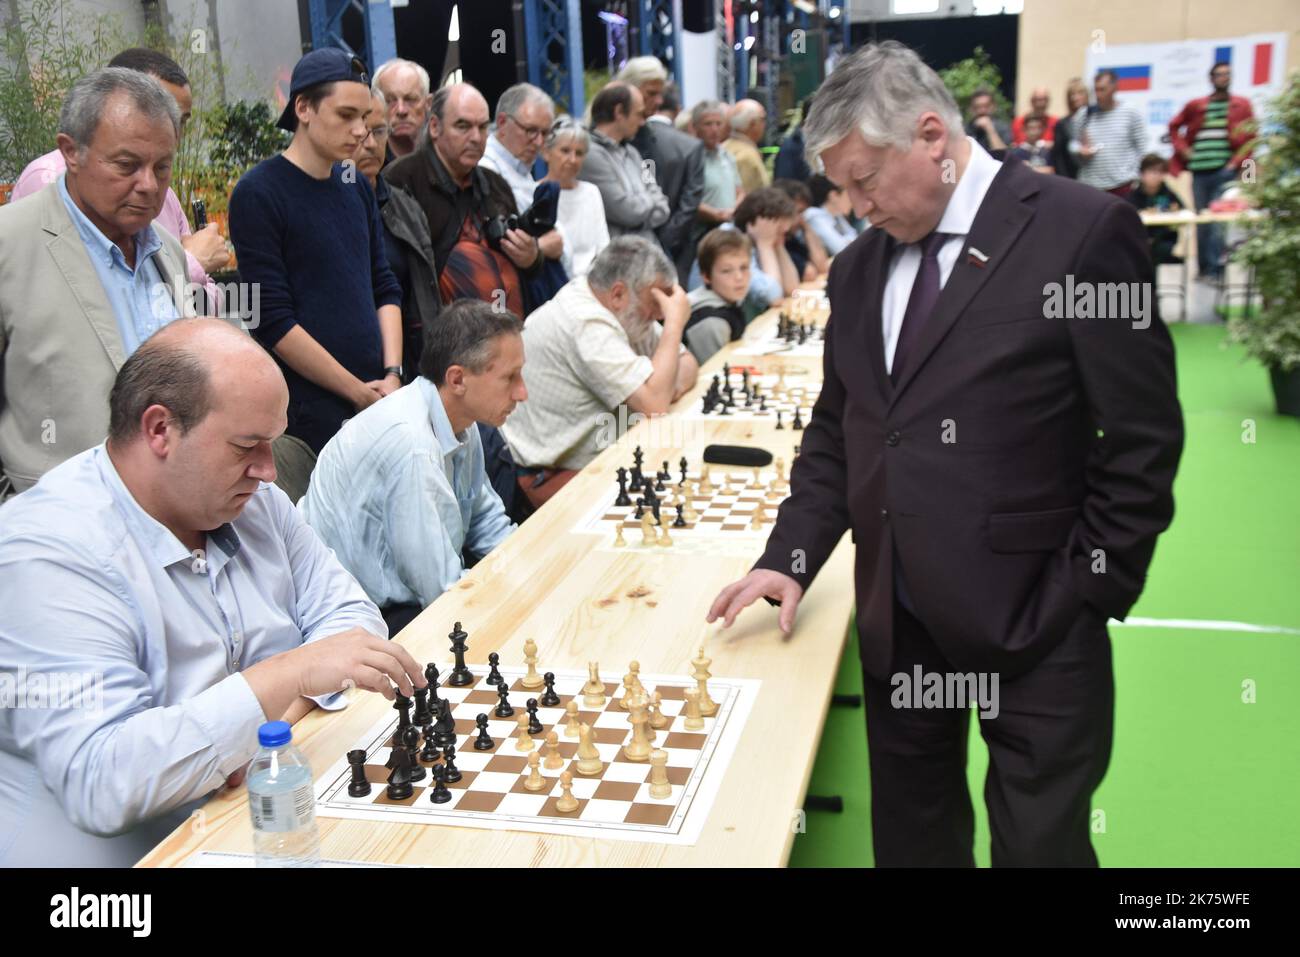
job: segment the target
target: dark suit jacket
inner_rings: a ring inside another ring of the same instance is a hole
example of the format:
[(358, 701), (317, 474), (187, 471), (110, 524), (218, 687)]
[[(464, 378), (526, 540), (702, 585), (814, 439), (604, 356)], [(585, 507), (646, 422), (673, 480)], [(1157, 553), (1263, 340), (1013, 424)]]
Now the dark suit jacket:
[(695, 245), (691, 242), (697, 212), (704, 190), (703, 145), (699, 140), (662, 123), (647, 121), (633, 139), (633, 144), (644, 158), (653, 160), (656, 180), (668, 199), (671, 212), (668, 221), (656, 230), (656, 235), (681, 274), (684, 259), (686, 277), (694, 260)]
[[(1159, 318), (1139, 330), (1127, 318), (1071, 319), (1044, 317), (1047, 283), (1153, 283), (1145, 232), (1130, 204), (1062, 177), (1042, 177), (1014, 159), (1004, 164), (983, 200), (967, 241), (896, 387), (885, 372), (881, 317), (882, 297), (894, 243), (883, 231), (869, 230), (834, 259), (828, 282), (831, 314), (825, 347), (825, 380), (791, 472), (792, 496), (782, 505), (765, 553), (756, 566), (784, 572), (806, 587), (848, 528), (856, 541), (857, 615), (865, 669), (886, 680), (892, 648), (895, 549), (911, 604), (948, 660), (961, 669), (1021, 674), (1047, 655), (1081, 613), (1123, 618), (1140, 594), (1157, 537), (1173, 517), (1171, 487), (1184, 440), (1171, 341)], [(989, 256), (983, 269), (972, 262), (971, 246)]]

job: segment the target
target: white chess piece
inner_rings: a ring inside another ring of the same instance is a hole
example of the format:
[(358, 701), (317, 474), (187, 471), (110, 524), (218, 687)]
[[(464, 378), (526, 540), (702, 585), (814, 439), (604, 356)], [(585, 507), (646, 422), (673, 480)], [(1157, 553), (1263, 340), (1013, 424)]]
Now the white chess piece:
[(522, 752), (531, 752), (534, 748), (534, 742), (528, 731), (529, 720), (527, 714), (519, 714), (518, 721), (519, 734), (516, 741), (515, 750)]
[(556, 810), (566, 814), (578, 809), (579, 803), (572, 793), (572, 785), (573, 777), (571, 772), (565, 771), (560, 776), (560, 782), (562, 794), (556, 803)]
[(584, 685), (582, 691), (584, 703), (588, 708), (602, 708), (606, 702), (605, 693), (605, 687), (599, 676), (597, 662), (589, 662), (589, 679)]
[(566, 723), (564, 736), (567, 738), (574, 738), (578, 737), (579, 725), (579, 711), (576, 699), (571, 699), (566, 706)]
[(702, 644), (699, 649), (698, 657), (692, 660), (693, 669), (692, 676), (698, 683), (700, 712), (702, 716), (710, 717), (716, 714), (719, 708), (718, 704), (712, 700), (707, 687), (707, 682), (711, 675), (707, 668), (711, 663), (711, 659), (705, 656), (705, 650)]
[(525, 789), (529, 791), (539, 791), (544, 789), (548, 783), (541, 773), (539, 765), (540, 759), (538, 752), (534, 752), (529, 755), (528, 762), (529, 774), (527, 779), (524, 784)]
[(544, 767), (549, 770), (556, 770), (564, 767), (564, 761), (559, 749), (558, 738), (558, 734), (553, 730), (547, 733), (545, 741), (546, 753)]
[(528, 689), (534, 689), (541, 688), (545, 683), (542, 675), (537, 672), (536, 666), (538, 659), (538, 648), (535, 642), (530, 637), (524, 644), (525, 660), (529, 668), (526, 674), (520, 681), (521, 687)]
[(592, 776), (600, 773), (603, 766), (599, 752), (594, 745), (592, 728), (583, 722), (580, 726), (580, 741), (577, 751), (577, 771), (584, 776)]
[(659, 749), (655, 749), (651, 752), (650, 759), (651, 766), (649, 796), (655, 799), (665, 799), (671, 797), (672, 788), (668, 778), (666, 766), (669, 757), (666, 751)]
[(684, 691), (686, 703), (684, 712), (685, 716), (684, 729), (692, 731), (702, 730), (705, 725), (700, 709), (700, 694), (698, 688), (688, 688)]

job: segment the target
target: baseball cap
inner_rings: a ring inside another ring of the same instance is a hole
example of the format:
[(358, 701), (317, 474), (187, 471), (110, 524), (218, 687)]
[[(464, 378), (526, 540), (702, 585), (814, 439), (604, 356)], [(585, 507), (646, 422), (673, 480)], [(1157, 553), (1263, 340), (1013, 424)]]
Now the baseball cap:
[(294, 67), (292, 74), (288, 102), (277, 123), (277, 127), (291, 132), (296, 129), (297, 121), (294, 104), (297, 95), (307, 89), (322, 83), (344, 81), (358, 82), (368, 86), (370, 79), (364, 63), (360, 58), (341, 49), (332, 47), (314, 50), (303, 56)]

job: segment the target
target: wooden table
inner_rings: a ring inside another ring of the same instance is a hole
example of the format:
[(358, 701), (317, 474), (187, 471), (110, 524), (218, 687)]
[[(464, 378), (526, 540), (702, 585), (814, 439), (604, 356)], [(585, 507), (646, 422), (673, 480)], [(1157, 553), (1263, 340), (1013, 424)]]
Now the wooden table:
[[(759, 600), (724, 634), (703, 620), (720, 588), (744, 574), (762, 547), (755, 543), (752, 555), (720, 558), (667, 548), (595, 549), (592, 539), (571, 530), (614, 485), (616, 466), (629, 463), (634, 445), (645, 447), (647, 465), (685, 455), (696, 464), (708, 442), (760, 445), (789, 460), (800, 433), (737, 420), (690, 421), (675, 415), (638, 424), (579, 474), (539, 512), (396, 637), (420, 662), (449, 660), (447, 635), (459, 619), (470, 636), (470, 663), (484, 663), (489, 652), (499, 651), (503, 665), (522, 665), (524, 640), (531, 637), (540, 645), (540, 669), (584, 669), (589, 659), (620, 673), (635, 658), (647, 673), (690, 674), (689, 660), (706, 637), (714, 676), (761, 679), (761, 690), (697, 844), (681, 846), (430, 825), (394, 824), (319, 817), (322, 857), (380, 863), (499, 866), (780, 866), (788, 860), (853, 609), (852, 547), (846, 535), (801, 604), (793, 638), (784, 641), (776, 624), (776, 609)], [(138, 866), (177, 866), (199, 850), (251, 853), (252, 839), (246, 792), (242, 787), (213, 797), (204, 807), (200, 827), (191, 819), (147, 855)], [(380, 695), (351, 691), (349, 708), (332, 714), (313, 708), (295, 724), (294, 739), (319, 775), (391, 706)], [(732, 358), (733, 344), (704, 364), (697, 387), (674, 406), (675, 411), (696, 407), (714, 372)], [(822, 373), (819, 359), (746, 358), (743, 363), (765, 367), (785, 361), (807, 368), (815, 381)], [(769, 335), (777, 320), (774, 310), (752, 322), (747, 335)], [(684, 449), (665, 444), (678, 427), (686, 432)]]
[[(1147, 227), (1173, 227), (1181, 232), (1195, 226), (1205, 224), (1230, 224), (1260, 220), (1268, 216), (1264, 210), (1249, 209), (1226, 212), (1183, 210), (1164, 212), (1149, 210), (1138, 211), (1143, 223)], [(1190, 264), (1185, 255), (1182, 267), (1182, 286), (1183, 318), (1186, 318), (1193, 278)], [(1189, 249), (1191, 244), (1185, 244), (1184, 248)]]

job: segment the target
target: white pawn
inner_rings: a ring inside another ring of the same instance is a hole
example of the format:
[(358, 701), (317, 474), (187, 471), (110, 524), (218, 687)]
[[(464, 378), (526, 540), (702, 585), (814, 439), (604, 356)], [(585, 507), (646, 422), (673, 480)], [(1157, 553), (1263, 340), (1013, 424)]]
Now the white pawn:
[(529, 719), (526, 714), (520, 714), (518, 720), (519, 735), (516, 741), (515, 750), (522, 752), (529, 752), (534, 750), (534, 742), (528, 731)]
[(560, 785), (563, 793), (556, 803), (556, 810), (566, 814), (578, 809), (579, 803), (572, 793), (572, 785), (573, 777), (571, 772), (565, 770), (560, 776)]
[(549, 770), (561, 769), (564, 765), (564, 761), (558, 746), (558, 734), (553, 730), (547, 733), (545, 741), (546, 749), (546, 755), (544, 763), (544, 767)]
[(657, 730), (661, 730), (669, 724), (669, 720), (662, 710), (662, 696), (657, 689), (652, 696), (649, 714), (650, 718), (649, 723), (650, 727)]
[(541, 773), (539, 768), (540, 756), (536, 751), (529, 755), (528, 761), (529, 769), (529, 775), (524, 784), (525, 789), (529, 791), (539, 791), (544, 789), (548, 783)]
[(575, 738), (579, 736), (579, 711), (576, 699), (571, 699), (566, 706), (566, 715), (565, 738)]

